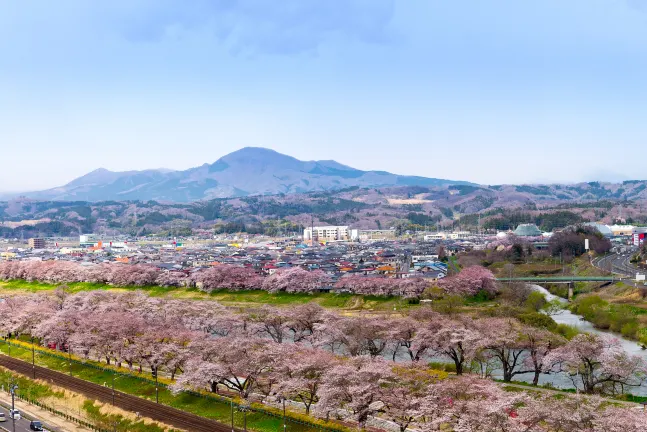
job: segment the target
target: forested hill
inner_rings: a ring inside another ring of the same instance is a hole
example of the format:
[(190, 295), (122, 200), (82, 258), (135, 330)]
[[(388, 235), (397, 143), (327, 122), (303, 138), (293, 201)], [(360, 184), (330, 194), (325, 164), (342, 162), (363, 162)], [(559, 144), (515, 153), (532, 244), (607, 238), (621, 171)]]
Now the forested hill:
[(154, 201), (39, 201), (23, 197), (0, 203), (0, 237), (26, 237), (46, 235), (74, 235), (83, 232), (138, 234), (167, 233), (183, 235), (199, 230), (277, 234), (296, 232), (311, 224), (346, 225), (365, 229), (396, 228), (400, 231), (447, 228), (451, 227), (474, 228), (480, 223), (483, 229), (513, 229), (520, 223), (535, 223), (547, 231), (583, 221), (616, 222), (647, 224), (644, 207), (647, 202), (647, 181), (633, 181), (620, 184), (588, 183), (572, 185), (511, 185), (489, 186), (457, 185), (366, 188), (352, 187), (334, 191), (312, 192), (300, 194), (283, 194), (216, 199), (179, 204)]

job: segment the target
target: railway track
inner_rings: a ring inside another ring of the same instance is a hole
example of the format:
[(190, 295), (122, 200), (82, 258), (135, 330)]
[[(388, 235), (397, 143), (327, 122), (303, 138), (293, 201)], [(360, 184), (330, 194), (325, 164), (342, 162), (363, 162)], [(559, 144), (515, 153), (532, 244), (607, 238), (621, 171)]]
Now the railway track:
[[(115, 390), (115, 406), (133, 412), (139, 412), (141, 415), (174, 427), (192, 432), (232, 432), (231, 426), (227, 425), (161, 404), (150, 401), (120, 392)], [(45, 368), (36, 365), (36, 377), (50, 382), (55, 385), (84, 395), (88, 398), (112, 404), (112, 389)], [(0, 365), (6, 368), (32, 378), (32, 364), (12, 358), (2, 354), (0, 358)]]

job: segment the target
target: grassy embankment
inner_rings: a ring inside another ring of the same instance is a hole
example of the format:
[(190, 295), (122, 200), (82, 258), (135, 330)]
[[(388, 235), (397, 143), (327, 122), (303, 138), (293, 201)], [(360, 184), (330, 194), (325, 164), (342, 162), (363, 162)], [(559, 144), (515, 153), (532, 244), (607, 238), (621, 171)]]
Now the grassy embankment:
[[(154, 401), (156, 396), (155, 385), (148, 375), (122, 368), (111, 367), (101, 363), (60, 353), (56, 356), (47, 355), (55, 352), (36, 345), (35, 363), (40, 366), (65, 373), (71, 373), (74, 377), (98, 384), (111, 386), (114, 372), (116, 372), (114, 385), (116, 390)], [(219, 400), (186, 393), (175, 395), (164, 386), (159, 386), (159, 402), (163, 404), (228, 424), (231, 422), (231, 401), (224, 397)], [(263, 409), (275, 415), (270, 415), (259, 412), (247, 412), (247, 428), (261, 432), (279, 430), (283, 424), (280, 411), (263, 405)], [(288, 431), (305, 432), (318, 430), (317, 426), (309, 426), (297, 423), (305, 421), (338, 430), (344, 430), (340, 426), (323, 422), (296, 412), (288, 412)], [(11, 356), (28, 362), (32, 361), (31, 343), (13, 340), (11, 348)], [(244, 413), (234, 410), (234, 424), (242, 429), (244, 420)], [(20, 386), (23, 390), (23, 395), (34, 399), (38, 394), (30, 391), (28, 386)], [(9, 345), (0, 342), (0, 353), (9, 354)], [(161, 384), (170, 384), (169, 379), (159, 378)], [(240, 401), (233, 399), (234, 407)], [(0, 383), (6, 382), (0, 379)]]
[[(84, 292), (96, 290), (104, 290), (112, 292), (124, 292), (140, 290), (153, 297), (194, 300), (212, 300), (230, 306), (244, 307), (265, 304), (279, 306), (284, 306), (302, 304), (313, 302), (327, 308), (345, 309), (351, 311), (389, 311), (405, 309), (417, 306), (404, 299), (397, 297), (386, 297), (345, 294), (321, 293), (308, 294), (304, 293), (270, 293), (260, 290), (246, 290), (238, 291), (218, 290), (208, 293), (199, 290), (195, 288), (147, 286), (139, 287), (114, 287), (106, 284), (86, 283), (71, 283), (66, 285), (70, 293)], [(0, 295), (12, 295), (54, 291), (59, 285), (36, 282), (29, 282), (22, 280), (13, 280), (9, 281), (0, 281)]]
[[(610, 283), (598, 283), (576, 282), (574, 288), (574, 298), (570, 308), (574, 313), (581, 315), (599, 329), (608, 330), (619, 333), (628, 338), (647, 345), (647, 290), (624, 282)], [(545, 260), (514, 265), (514, 277), (551, 276), (565, 275), (590, 276), (607, 275), (609, 274), (593, 266), (587, 257), (579, 257), (563, 267), (553, 261)], [(567, 298), (568, 286), (564, 284), (542, 284), (552, 293)], [(506, 262), (493, 263), (490, 267), (497, 275), (504, 276)]]
[(53, 387), (44, 381), (30, 379), (7, 369), (0, 368), (0, 386), (6, 390), (12, 384), (18, 385), (17, 393), (18, 397), (32, 402), (36, 402), (57, 411), (61, 415), (67, 415), (86, 422), (103, 429), (115, 430), (121, 432), (172, 432), (177, 430), (159, 424), (150, 420), (138, 418), (133, 414), (103, 404), (97, 403), (75, 393)]

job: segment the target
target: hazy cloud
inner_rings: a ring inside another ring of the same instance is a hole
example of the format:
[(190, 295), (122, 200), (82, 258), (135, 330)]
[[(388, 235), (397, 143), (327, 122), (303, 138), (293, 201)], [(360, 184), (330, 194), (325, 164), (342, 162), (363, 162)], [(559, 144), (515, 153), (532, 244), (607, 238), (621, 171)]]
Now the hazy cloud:
[(235, 52), (244, 52), (278, 54), (291, 54), (315, 49), (329, 37), (337, 37), (369, 43), (384, 43), (389, 41), (387, 27), (394, 15), (394, 0), (284, 0), (276, 1), (254, 0), (200, 0), (188, 2), (181, 0), (154, 1), (150, 0), (141, 0), (137, 2), (112, 6), (111, 20), (120, 26), (124, 37), (134, 42), (153, 42), (175, 37), (188, 36), (193, 33), (209, 34)]
[(647, 11), (647, 0), (626, 0), (628, 5), (633, 8), (636, 9), (643, 11)]

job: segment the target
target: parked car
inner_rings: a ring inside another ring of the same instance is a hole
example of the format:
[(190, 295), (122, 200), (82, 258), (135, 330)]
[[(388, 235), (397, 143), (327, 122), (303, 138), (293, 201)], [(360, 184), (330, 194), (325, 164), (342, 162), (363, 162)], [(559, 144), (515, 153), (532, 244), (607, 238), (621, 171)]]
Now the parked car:
[(5, 413), (1, 412), (0, 413), (0, 422), (6, 422), (6, 417)]
[(17, 409), (10, 409), (9, 413), (9, 417), (16, 420), (20, 420), (21, 418), (21, 414), (19, 410)]
[(30, 429), (36, 431), (42, 431), (44, 430), (42, 425), (40, 421), (34, 420), (33, 419), (30, 423)]

